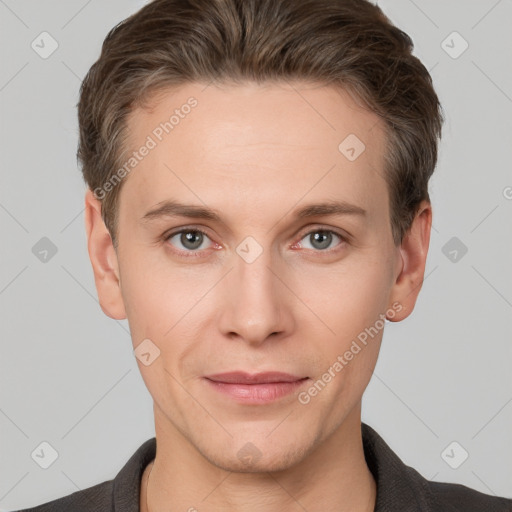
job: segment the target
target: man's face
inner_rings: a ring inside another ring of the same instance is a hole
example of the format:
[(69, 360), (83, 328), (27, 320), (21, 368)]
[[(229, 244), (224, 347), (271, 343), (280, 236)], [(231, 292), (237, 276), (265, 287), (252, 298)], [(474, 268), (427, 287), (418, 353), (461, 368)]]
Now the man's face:
[[(154, 400), (157, 435), (178, 437), (220, 468), (243, 470), (252, 455), (252, 470), (283, 469), (299, 462), (357, 411), (376, 363), (382, 335), (382, 316), (393, 307), (391, 292), (399, 266), (399, 253), (392, 240), (388, 192), (384, 178), (384, 129), (378, 117), (360, 108), (347, 93), (326, 87), (276, 85), (213, 86), (188, 84), (158, 97), (150, 110), (136, 110), (129, 120), (131, 150), (138, 150), (151, 137), (156, 144), (125, 179), (120, 197), (118, 258), (121, 293), (135, 348), (148, 338), (161, 353), (148, 367), (138, 362), (144, 380)], [(284, 372), (302, 380), (291, 384), (216, 384), (206, 377), (229, 372)], [(220, 220), (178, 215), (146, 215), (169, 201), (215, 210)], [(295, 216), (305, 206), (337, 202), (346, 203), (346, 213)], [(169, 133), (156, 129), (177, 110), (182, 114)], [(182, 108), (192, 96), (198, 101), (194, 108)], [(352, 346), (353, 359), (342, 357)]]

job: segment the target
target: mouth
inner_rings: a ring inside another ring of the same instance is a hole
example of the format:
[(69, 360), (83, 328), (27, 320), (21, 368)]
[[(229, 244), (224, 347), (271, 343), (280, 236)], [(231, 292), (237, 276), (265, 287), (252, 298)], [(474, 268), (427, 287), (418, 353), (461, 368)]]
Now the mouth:
[(304, 377), (281, 372), (267, 372), (252, 374), (238, 371), (211, 375), (204, 377), (207, 384), (214, 390), (231, 398), (240, 403), (255, 404), (263, 404), (273, 402), (294, 392), (307, 381), (311, 379)]

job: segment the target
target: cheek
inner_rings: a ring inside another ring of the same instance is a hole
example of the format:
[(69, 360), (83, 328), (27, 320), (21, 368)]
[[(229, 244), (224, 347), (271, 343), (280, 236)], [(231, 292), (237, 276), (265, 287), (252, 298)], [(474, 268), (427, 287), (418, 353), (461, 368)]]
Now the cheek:
[(320, 344), (322, 364), (317, 367), (318, 377), (325, 381), (329, 379), (328, 371), (335, 375), (330, 391), (323, 396), (327, 403), (341, 391), (345, 397), (358, 396), (367, 385), (371, 377), (377, 360), (385, 322), (380, 316), (386, 312), (389, 289), (388, 271), (383, 263), (366, 261), (365, 264), (351, 266), (333, 273), (328, 279), (323, 280), (324, 298), (320, 300), (321, 296), (317, 288), (318, 306), (311, 305), (312, 309), (316, 307), (322, 320), (334, 333), (328, 331)]
[(124, 260), (126, 262), (122, 267), (121, 277), (123, 298), (132, 336), (136, 345), (138, 338), (149, 338), (162, 339), (164, 335), (184, 313), (182, 308), (192, 300), (188, 296), (192, 295), (192, 290), (184, 286), (177, 277), (178, 273), (171, 274), (168, 268), (152, 264), (146, 260), (135, 255), (127, 255)]
[(311, 305), (325, 322), (336, 333), (335, 337), (344, 339), (355, 336), (363, 329), (373, 324), (381, 313), (385, 312), (390, 288), (387, 269), (381, 264), (366, 261), (356, 265), (348, 265), (337, 270), (332, 268), (329, 275), (319, 279), (319, 275), (311, 280), (312, 289), (315, 290)]

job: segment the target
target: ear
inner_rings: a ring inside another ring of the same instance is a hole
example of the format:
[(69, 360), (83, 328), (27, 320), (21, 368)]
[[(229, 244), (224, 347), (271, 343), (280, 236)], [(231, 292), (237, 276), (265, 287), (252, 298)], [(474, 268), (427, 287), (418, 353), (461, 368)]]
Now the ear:
[(420, 205), (410, 228), (404, 237), (397, 255), (398, 262), (395, 282), (391, 290), (389, 306), (395, 303), (401, 304), (401, 308), (394, 308), (395, 316), (387, 318), (391, 321), (401, 321), (410, 315), (413, 310), (423, 282), (426, 262), (430, 239), (432, 216), (431, 203), (425, 200)]
[(117, 255), (109, 232), (101, 216), (101, 203), (94, 195), (91, 189), (88, 189), (85, 196), (85, 225), (87, 237), (88, 251), (94, 274), (95, 283), (101, 308), (106, 315), (114, 319), (120, 320), (126, 318), (126, 314), (122, 296), (119, 269)]

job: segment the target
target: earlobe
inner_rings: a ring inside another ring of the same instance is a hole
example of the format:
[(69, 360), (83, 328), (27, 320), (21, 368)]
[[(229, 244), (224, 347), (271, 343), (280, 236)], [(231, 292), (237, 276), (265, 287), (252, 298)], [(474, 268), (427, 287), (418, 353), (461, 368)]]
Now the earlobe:
[(88, 251), (94, 274), (95, 283), (101, 308), (107, 316), (118, 320), (126, 318), (126, 314), (121, 290), (120, 275), (117, 256), (109, 233), (101, 216), (101, 202), (94, 195), (92, 191), (88, 189), (85, 196), (85, 226), (87, 238)]
[(423, 282), (430, 238), (432, 215), (431, 204), (427, 201), (423, 201), (420, 205), (409, 231), (405, 235), (401, 245), (398, 249), (399, 253), (397, 266), (399, 266), (390, 296), (390, 304), (400, 303), (401, 307), (392, 318), (387, 318), (391, 321), (401, 321), (412, 313)]

